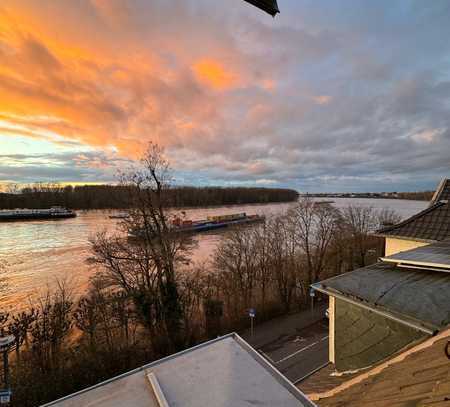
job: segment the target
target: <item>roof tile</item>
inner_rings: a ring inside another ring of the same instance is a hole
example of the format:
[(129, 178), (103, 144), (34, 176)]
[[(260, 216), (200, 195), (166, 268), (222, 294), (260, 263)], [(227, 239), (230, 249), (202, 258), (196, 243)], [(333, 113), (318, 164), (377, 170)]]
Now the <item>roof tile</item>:
[(429, 207), (415, 215), (396, 225), (384, 228), (378, 231), (378, 234), (383, 236), (404, 238), (429, 241), (438, 241), (450, 238), (450, 179), (444, 179), (440, 184), (431, 202)]

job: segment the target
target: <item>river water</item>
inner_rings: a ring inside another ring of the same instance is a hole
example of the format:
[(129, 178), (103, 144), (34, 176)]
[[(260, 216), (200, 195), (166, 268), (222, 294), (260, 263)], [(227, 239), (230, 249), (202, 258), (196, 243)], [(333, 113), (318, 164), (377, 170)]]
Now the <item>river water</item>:
[[(93, 210), (78, 212), (77, 218), (54, 221), (39, 221), (0, 223), (0, 262), (6, 263), (6, 271), (2, 273), (6, 286), (0, 294), (0, 311), (19, 309), (53, 285), (58, 280), (66, 280), (70, 286), (79, 291), (83, 290), (94, 271), (87, 261), (90, 255), (90, 240), (97, 232), (105, 230), (109, 233), (114, 233), (118, 220), (108, 218), (113, 212)], [(427, 202), (406, 200), (349, 198), (333, 198), (335, 207), (341, 208), (349, 205), (368, 206), (378, 209), (388, 208), (397, 211), (404, 219), (427, 207)], [(187, 219), (201, 219), (211, 215), (246, 212), (248, 214), (262, 214), (268, 216), (285, 212), (294, 203), (282, 203), (277, 204), (229, 206), (206, 208), (185, 209)], [(206, 262), (223, 235), (223, 230), (196, 235), (197, 245), (192, 255), (193, 262)]]

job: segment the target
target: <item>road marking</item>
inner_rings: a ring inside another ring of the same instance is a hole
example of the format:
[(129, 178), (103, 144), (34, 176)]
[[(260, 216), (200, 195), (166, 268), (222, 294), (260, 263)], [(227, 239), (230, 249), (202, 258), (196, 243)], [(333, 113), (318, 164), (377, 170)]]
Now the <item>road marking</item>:
[[(319, 343), (319, 341), (317, 341), (287, 356), (276, 362), (273, 363), (278, 364), (279, 364), (289, 359), (306, 350), (311, 348)], [(328, 335), (324, 337), (319, 340), (322, 341), (328, 338)]]

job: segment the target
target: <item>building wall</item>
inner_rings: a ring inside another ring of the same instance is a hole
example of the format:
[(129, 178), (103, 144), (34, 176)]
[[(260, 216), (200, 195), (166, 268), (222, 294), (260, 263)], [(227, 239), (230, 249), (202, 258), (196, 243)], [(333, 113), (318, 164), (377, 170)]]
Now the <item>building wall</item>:
[(408, 345), (428, 335), (422, 332), (373, 312), (339, 299), (335, 299), (334, 326), (334, 352), (335, 366), (338, 371), (344, 371), (355, 370), (367, 367), (388, 358)]
[(335, 299), (332, 295), (329, 298), (329, 310), (328, 308), (329, 314), (329, 361), (334, 364), (335, 362)]
[(385, 256), (389, 256), (400, 252), (413, 249), (419, 247), (425, 246), (429, 244), (424, 242), (409, 240), (404, 240), (396, 238), (386, 238), (385, 245)]

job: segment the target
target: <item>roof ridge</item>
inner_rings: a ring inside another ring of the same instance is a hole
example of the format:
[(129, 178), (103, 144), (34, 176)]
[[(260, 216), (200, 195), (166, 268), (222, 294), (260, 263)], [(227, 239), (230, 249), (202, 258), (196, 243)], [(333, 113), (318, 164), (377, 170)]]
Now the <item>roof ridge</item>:
[(441, 195), (445, 187), (450, 180), (449, 178), (442, 178), (430, 202), (430, 206), (431, 206), (436, 202), (440, 200), (438, 199)]
[(345, 390), (370, 378), (379, 374), (386, 369), (403, 361), (408, 357), (420, 351), (430, 347), (440, 340), (450, 337), (450, 329), (448, 329), (404, 351), (393, 358), (388, 360), (357, 376), (328, 391), (321, 393), (314, 393), (308, 394), (309, 398), (314, 401), (334, 396)]

